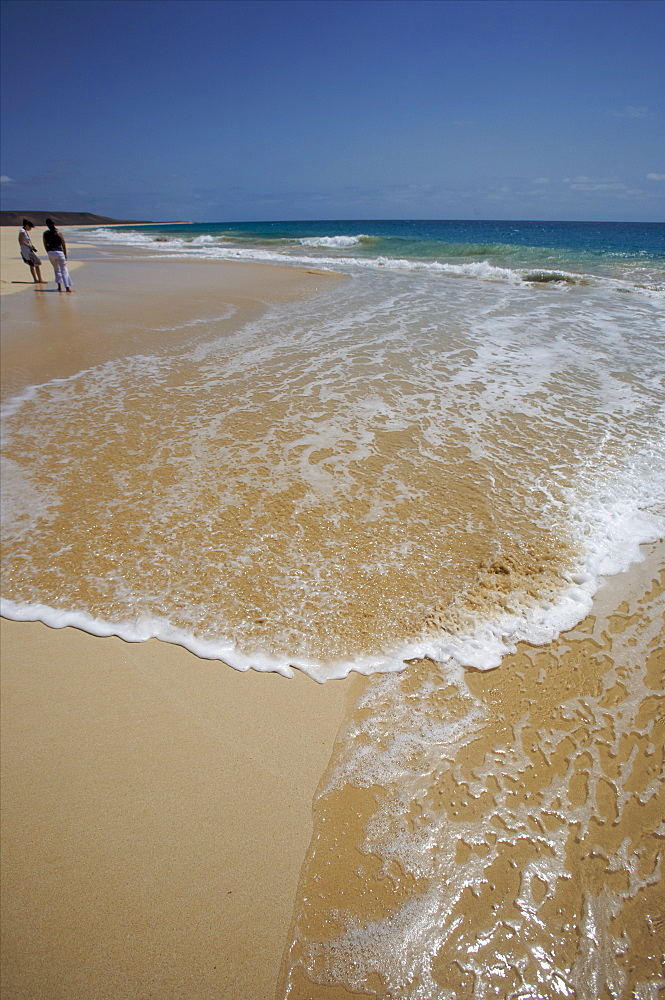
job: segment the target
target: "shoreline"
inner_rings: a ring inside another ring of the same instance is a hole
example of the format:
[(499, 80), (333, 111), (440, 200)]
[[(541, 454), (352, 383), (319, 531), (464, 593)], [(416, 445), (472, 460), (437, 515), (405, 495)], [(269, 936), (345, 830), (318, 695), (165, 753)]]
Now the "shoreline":
[[(2, 402), (33, 384), (40, 384), (51, 378), (63, 378), (109, 360), (147, 349), (145, 329), (158, 331), (153, 345), (158, 348), (182, 337), (182, 330), (197, 316), (216, 317), (224, 334), (236, 329), (272, 305), (316, 294), (321, 285), (346, 279), (341, 273), (251, 262), (192, 260), (151, 260), (133, 249), (111, 259), (95, 246), (78, 242), (71, 247), (83, 251), (83, 259), (70, 262), (78, 271), (73, 295), (57, 294), (52, 281), (45, 285), (16, 281), (13, 274), (30, 273), (20, 257), (16, 233), (9, 240), (3, 232), (0, 246), (2, 254), (2, 371), (0, 375)], [(101, 324), (107, 335), (99, 337), (94, 330)]]
[[(13, 1000), (50, 1000), (53, 995), (75, 995), (78, 1000), (210, 1000), (282, 1000), (290, 954), (298, 961), (308, 940), (329, 936), (339, 912), (385, 913), (415, 890), (406, 865), (382, 869), (362, 843), (381, 786), (358, 786), (329, 802), (321, 792), (345, 749), (345, 732), (352, 721), (362, 738), (350, 747), (362, 754), (380, 753), (381, 739), (364, 735), (362, 698), (387, 684), (405, 694), (397, 708), (409, 707), (418, 683), (432, 693), (435, 727), (442, 709), (457, 703), (446, 672), (414, 663), (401, 673), (317, 684), (298, 670), (288, 681), (276, 673), (242, 672), (156, 639), (137, 643), (2, 618), (3, 686), (3, 856), (5, 909), (4, 976)], [(650, 558), (602, 581), (588, 618), (546, 646), (520, 645), (496, 670), (464, 672), (464, 684), (487, 713), (483, 731), (458, 762), (457, 781), (444, 771), (432, 780), (430, 800), (448, 819), (432, 845), (455, 856), (449, 878), (460, 878), (478, 858), (455, 826), (460, 809), (483, 801), (487, 856), (496, 848), (491, 779), (507, 779), (505, 802), (516, 796), (517, 851), (500, 856), (507, 921), (514, 919), (511, 876), (549, 838), (560, 807), (536, 809), (528, 837), (519, 811), (577, 756), (570, 786), (581, 802), (590, 769), (583, 756), (594, 741), (602, 765), (598, 803), (588, 801), (611, 863), (600, 872), (592, 841), (571, 877), (588, 876), (590, 892), (610, 891), (615, 879), (614, 815), (622, 801), (613, 791), (616, 735), (585, 717), (585, 704), (594, 696), (606, 717), (621, 701), (642, 625), (635, 623), (645, 591), (665, 563), (663, 539), (642, 549)], [(270, 264), (146, 259), (139, 250), (107, 252), (78, 243), (83, 252), (76, 296), (40, 294), (3, 296), (3, 401), (51, 378), (63, 379), (120, 357), (170, 348), (198, 318), (214, 319), (223, 335), (233, 333), (273, 303), (295, 301), (342, 275)], [(468, 795), (481, 749), (490, 760), (501, 740), (532, 757), (522, 777), (496, 766), (483, 796)], [(332, 975), (318, 987), (294, 965), (292, 1000), (330, 1000), (342, 994)], [(633, 757), (643, 797), (654, 759), (643, 747), (643, 733), (628, 731), (621, 748)], [(552, 911), (542, 930), (565, 940), (565, 927), (580, 920), (576, 907), (564, 899), (561, 918), (545, 888), (539, 902)], [(477, 920), (476, 941), (495, 899), (486, 892), (491, 876), (468, 901), (464, 919)], [(551, 750), (572, 717), (556, 715), (571, 689), (582, 698), (572, 737)], [(627, 838), (645, 837), (638, 807), (621, 820)], [(649, 935), (629, 959), (646, 974), (652, 968)], [(440, 983), (447, 983), (458, 959), (441, 947)], [(361, 983), (366, 996), (386, 996), (374, 974)], [(662, 593), (652, 584), (651, 603), (662, 607)], [(531, 713), (528, 729), (516, 710)], [(418, 773), (434, 773), (427, 758)]]
[[(525, 972), (521, 995), (548, 971), (555, 974), (570, 996), (650, 996), (657, 987), (662, 953), (662, 882), (657, 861), (662, 822), (662, 704), (665, 657), (665, 540), (641, 546), (642, 559), (622, 573), (602, 578), (590, 615), (545, 647), (521, 643), (494, 671), (466, 671), (461, 682), (422, 660), (386, 683), (372, 676), (350, 710), (314, 806), (314, 834), (301, 876), (288, 947), (282, 964), (278, 1000), (334, 1000), (337, 990), (361, 990), (373, 998), (408, 995), (412, 982), (442, 988), (442, 996), (476, 997)], [(418, 719), (413, 739), (391, 763), (378, 761), (377, 745), (390, 744), (393, 721), (407, 702)], [(437, 920), (441, 945), (435, 957), (427, 953), (427, 920)], [(408, 963), (391, 962), (392, 928), (406, 947)], [(435, 731), (448, 718), (463, 726), (444, 741)], [(590, 954), (584, 926), (585, 914), (595, 914)], [(378, 767), (385, 773), (381, 782), (365, 780)]]
[[(14, 1000), (45, 1000), (57, 994), (87, 1000), (152, 998), (273, 1000), (300, 872), (312, 831), (311, 803), (352, 695), (363, 679), (321, 686), (300, 673), (288, 681), (277, 674), (243, 673), (158, 640), (135, 643), (3, 618), (0, 623), (2, 655), (3, 985)], [(315, 294), (319, 282), (339, 279), (289, 268), (233, 263), (110, 261), (88, 252), (77, 273), (77, 295), (3, 295), (2, 400), (49, 379), (61, 378), (145, 347), (140, 328), (161, 329), (161, 345), (178, 336), (193, 315), (230, 313), (224, 327), (228, 332), (274, 303)], [(20, 258), (16, 230), (3, 243), (3, 288), (7, 278), (5, 251)]]

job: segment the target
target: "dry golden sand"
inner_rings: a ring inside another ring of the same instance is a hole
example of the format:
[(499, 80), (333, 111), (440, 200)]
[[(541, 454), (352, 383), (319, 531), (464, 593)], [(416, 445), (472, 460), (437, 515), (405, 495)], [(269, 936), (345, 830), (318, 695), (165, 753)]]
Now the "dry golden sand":
[(318, 685), (299, 673), (291, 681), (274, 674), (239, 673), (218, 662), (200, 660), (180, 648), (153, 641), (134, 645), (115, 638), (102, 639), (71, 629), (56, 631), (38, 623), (2, 621), (3, 993), (7, 1000), (102, 1000), (196, 1000), (200, 998), (272, 1000), (301, 865), (312, 831), (311, 802), (354, 683)]

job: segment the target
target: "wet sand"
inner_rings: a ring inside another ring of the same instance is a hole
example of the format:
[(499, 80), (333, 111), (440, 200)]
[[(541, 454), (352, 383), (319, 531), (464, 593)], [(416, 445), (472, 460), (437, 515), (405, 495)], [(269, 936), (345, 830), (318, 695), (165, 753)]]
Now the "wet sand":
[[(662, 541), (641, 547), (644, 561), (602, 581), (590, 616), (546, 647), (523, 644), (494, 671), (466, 671), (460, 683), (427, 660), (392, 678), (371, 677), (347, 720), (315, 804), (314, 836), (303, 872), (278, 996), (296, 1000), (349, 1000), (360, 993), (380, 1000), (417, 996), (469, 1000), (484, 996), (594, 999), (655, 998), (662, 986), (665, 913), (661, 864), (665, 788), (663, 781), (665, 734), (665, 547)], [(394, 740), (406, 705), (416, 736), (400, 749)], [(437, 740), (437, 725), (449, 725), (450, 739)]]
[[(31, 283), (27, 266), (20, 259), (16, 230), (12, 226), (0, 229), (2, 260), (2, 400), (28, 386), (53, 378), (62, 378), (112, 359), (146, 349), (145, 329), (155, 329), (155, 347), (182, 340), (182, 328), (195, 317), (215, 318), (221, 333), (230, 333), (272, 304), (316, 293), (321, 284), (341, 279), (332, 273), (286, 267), (230, 262), (151, 260), (139, 251), (100, 251), (80, 243), (69, 244), (71, 270), (78, 266), (73, 294), (58, 293), (53, 280), (53, 270), (47, 259), (41, 273), (50, 280), (42, 286)], [(37, 247), (41, 238), (33, 229), (33, 242)]]

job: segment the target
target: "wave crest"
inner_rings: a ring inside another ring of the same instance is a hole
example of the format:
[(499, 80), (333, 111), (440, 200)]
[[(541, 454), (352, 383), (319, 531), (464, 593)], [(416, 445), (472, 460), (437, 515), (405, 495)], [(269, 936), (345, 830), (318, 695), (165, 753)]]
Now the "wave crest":
[(357, 245), (363, 241), (370, 238), (362, 234), (355, 236), (347, 236), (317, 237), (299, 238), (298, 243), (304, 246), (313, 247), (317, 247), (338, 248), (342, 249), (351, 247)]

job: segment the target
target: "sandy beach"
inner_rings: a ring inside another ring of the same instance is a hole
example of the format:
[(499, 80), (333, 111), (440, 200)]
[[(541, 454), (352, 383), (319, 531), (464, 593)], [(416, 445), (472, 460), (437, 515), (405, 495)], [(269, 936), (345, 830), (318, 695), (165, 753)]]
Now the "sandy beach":
[[(455, 929), (429, 960), (430, 996), (472, 998), (475, 980), (464, 964), (472, 943), (487, 968), (502, 949), (525, 969), (541, 947), (587, 983), (597, 967), (579, 942), (597, 903), (610, 914), (616, 941), (639, 929), (620, 954), (622, 993), (599, 995), (655, 997), (664, 927), (657, 856), (662, 829), (662, 733), (654, 721), (662, 719), (664, 551), (662, 539), (643, 546), (644, 561), (602, 583), (591, 615), (548, 647), (521, 646), (494, 671), (469, 671), (456, 681), (425, 659), (399, 675), (315, 682), (297, 670), (290, 680), (273, 673), (241, 672), (156, 639), (135, 644), (35, 622), (2, 621), (3, 981), (7, 1000), (284, 1000), (347, 1000), (358, 995), (395, 1000), (407, 995), (377, 929), (410, 910), (415, 928), (418, 902), (459, 882), (459, 896), (435, 912)], [(2, 230), (2, 402), (33, 384), (68, 376), (139, 349), (145, 329), (159, 330), (164, 344), (194, 312), (219, 317), (229, 334), (273, 303), (310, 297), (338, 276), (303, 269), (212, 261), (153, 260), (72, 245), (74, 296), (28, 285), (14, 228)], [(477, 713), (477, 728), (458, 743), (406, 744), (400, 772), (413, 785), (379, 785), (377, 756), (389, 746), (393, 719), (408, 706), (433, 725)], [(430, 843), (431, 872), (409, 869), (408, 836)], [(347, 921), (358, 928), (374, 921), (374, 939), (350, 934), (348, 950), (325, 951)], [(542, 995), (593, 998), (574, 989), (544, 982)], [(508, 998), (520, 985), (506, 973), (492, 995)], [(566, 816), (566, 794), (584, 816), (584, 830)], [(568, 867), (563, 889), (548, 866), (551, 857)], [(510, 930), (528, 910), (528, 937)], [(387, 845), (380, 838), (399, 823), (400, 834)], [(373, 761), (372, 780), (362, 778), (362, 761)], [(404, 931), (418, 962), (419, 938)]]
[[(2, 619), (3, 993), (14, 1000), (62, 998), (229, 998), (273, 999), (300, 871), (312, 830), (312, 798), (325, 768), (350, 695), (359, 681), (321, 685), (300, 674), (289, 681), (275, 674), (242, 673), (159, 641), (138, 644)], [(209, 267), (178, 265), (177, 293), (160, 266), (95, 264), (74, 261), (77, 303), (23, 283), (28, 270), (18, 257), (17, 230), (2, 229), (2, 290), (16, 293), (3, 300), (3, 395), (14, 393), (31, 382), (66, 374), (112, 355), (116, 348), (92, 332), (91, 321), (114, 318), (119, 328), (137, 309), (156, 308), (155, 325), (205, 287), (216, 304), (230, 299), (241, 304), (243, 320), (261, 307), (263, 301), (308, 292), (303, 276), (293, 271), (231, 264), (216, 271), (213, 287)]]
[(58, 632), (40, 624), (2, 621), (3, 782), (3, 993), (19, 1000), (56, 997), (99, 998), (273, 998), (300, 871), (312, 830), (312, 797), (328, 761), (349, 691), (348, 684), (317, 685), (301, 674), (289, 681), (276, 675), (244, 674), (156, 641), (133, 646), (115, 638), (101, 639), (69, 628)]

